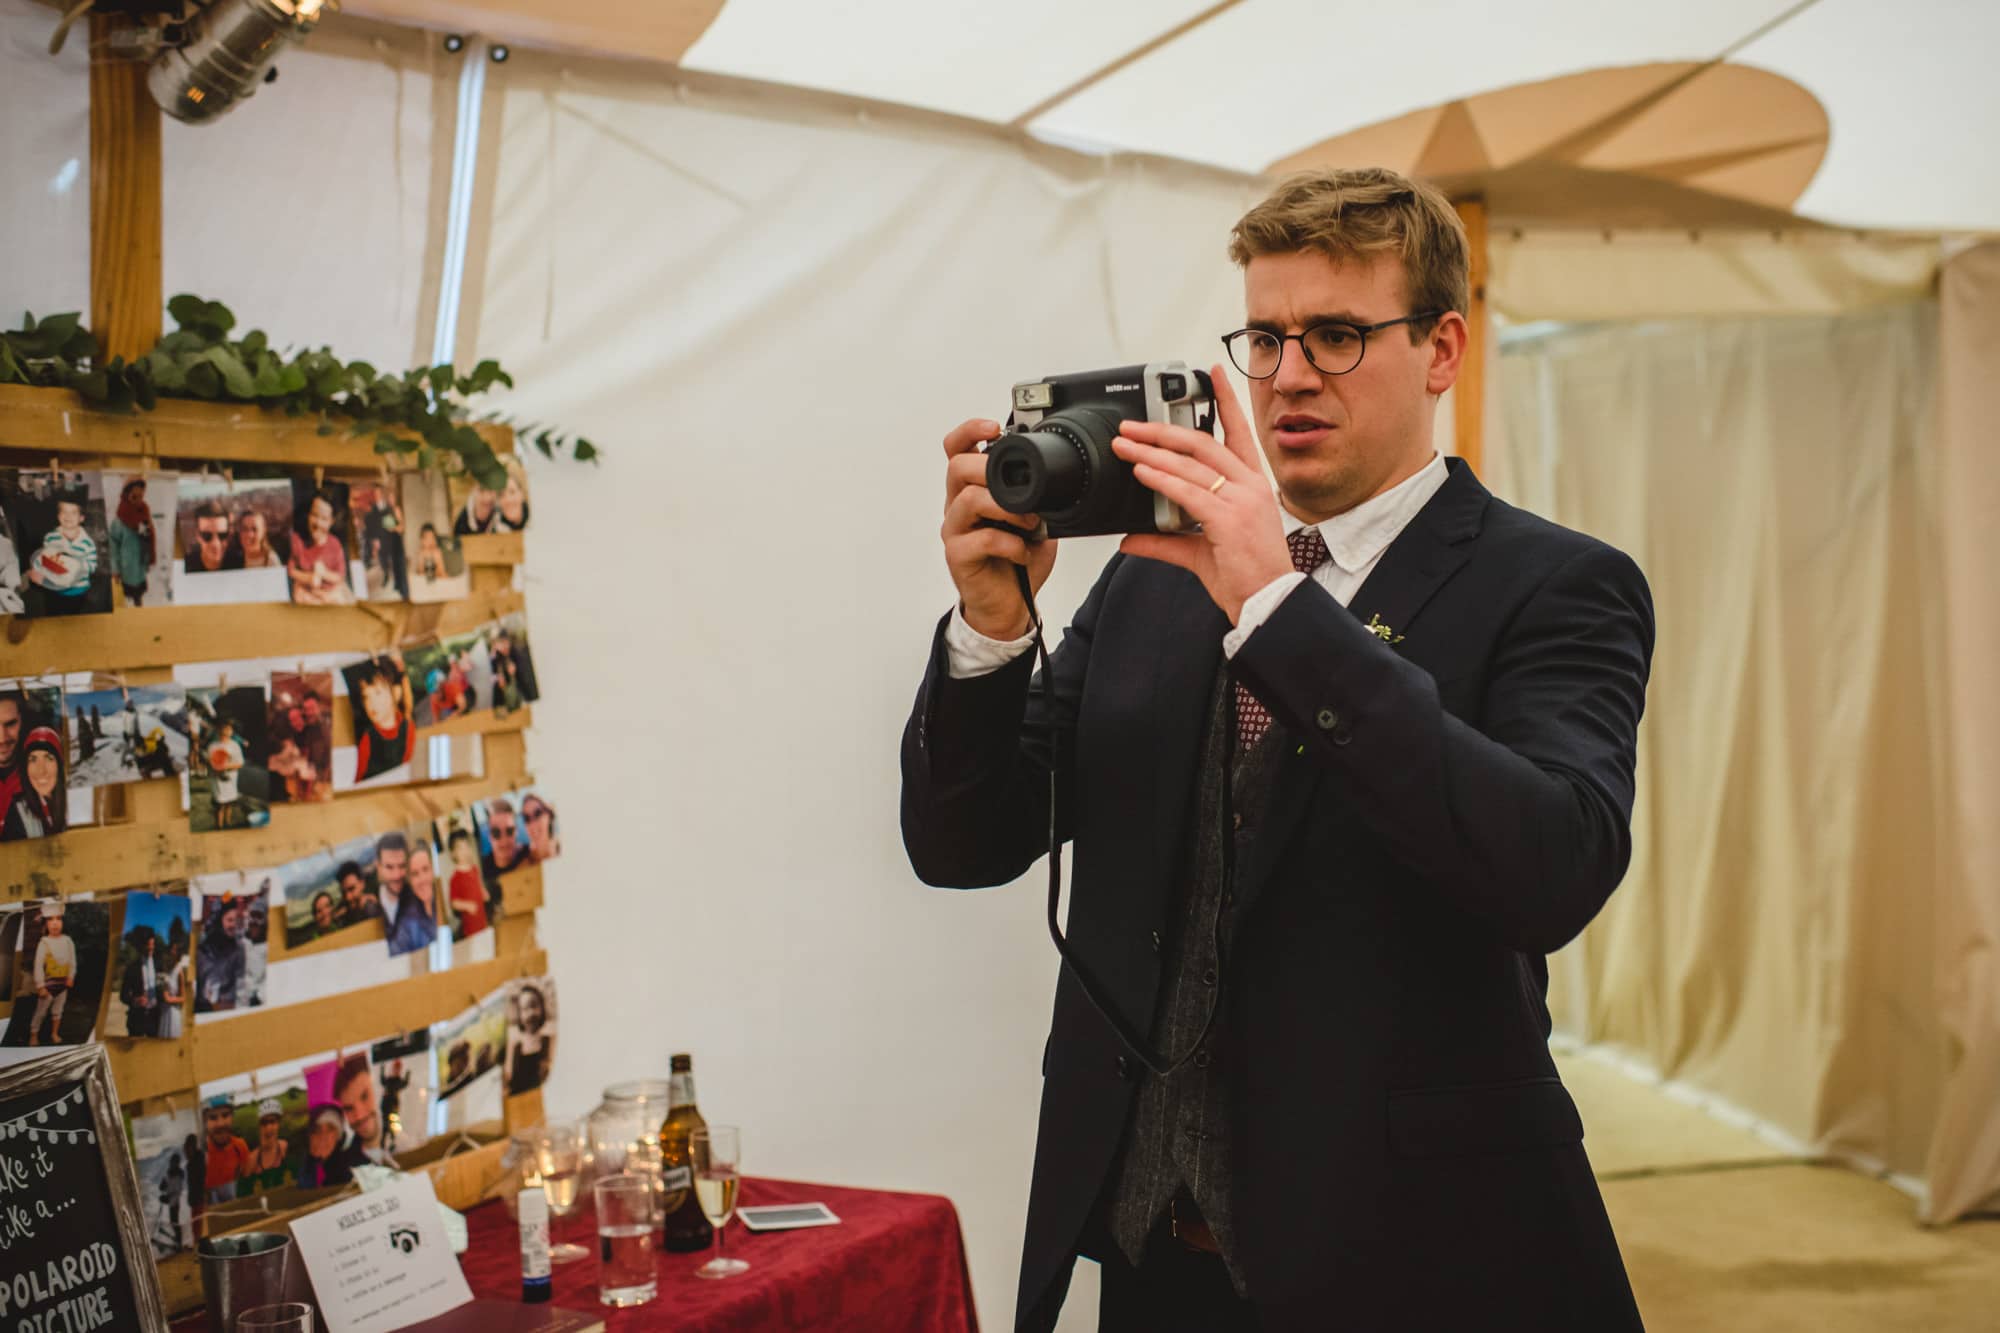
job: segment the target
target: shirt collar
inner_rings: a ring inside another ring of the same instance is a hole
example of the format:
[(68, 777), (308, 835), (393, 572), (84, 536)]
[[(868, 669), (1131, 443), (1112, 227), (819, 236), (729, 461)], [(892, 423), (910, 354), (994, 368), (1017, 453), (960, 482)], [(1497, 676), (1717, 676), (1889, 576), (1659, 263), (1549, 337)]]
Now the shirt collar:
[[(1317, 525), (1334, 563), (1348, 574), (1355, 574), (1375, 561), (1442, 486), (1448, 475), (1443, 456), (1435, 453), (1428, 464), (1403, 482)], [(1284, 533), (1289, 536), (1307, 525), (1281, 505)]]

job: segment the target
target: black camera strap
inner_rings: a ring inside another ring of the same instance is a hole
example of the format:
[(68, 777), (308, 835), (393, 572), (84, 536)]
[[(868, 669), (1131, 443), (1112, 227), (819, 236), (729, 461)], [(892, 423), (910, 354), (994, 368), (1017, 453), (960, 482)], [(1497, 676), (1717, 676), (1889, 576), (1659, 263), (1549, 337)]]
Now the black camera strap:
[[(1058, 789), (1060, 730), (1052, 706), (1047, 717), (1049, 756), (1048, 843), (1049, 885), (1047, 907), (1047, 928), (1061, 959), (1075, 978), (1086, 999), (1135, 1058), (1156, 1076), (1164, 1077), (1175, 1071), (1201, 1048), (1214, 1024), (1223, 990), (1222, 957), (1218, 948), (1218, 975), (1200, 1031), (1187, 1049), (1172, 1059), (1155, 1052), (1109, 1000), (1067, 940), (1059, 925), (1061, 894), (1061, 847), (1058, 828)], [(1221, 915), (1234, 887), (1235, 851), (1232, 830), (1232, 778), (1236, 727), (1226, 725), (1219, 831), (1223, 862), (1223, 879), (1210, 923), (1211, 936), (1219, 941)], [(1040, 615), (1025, 566), (1015, 566), (1016, 579), (1031, 619), (1045, 687), (1052, 691), (1054, 683)]]

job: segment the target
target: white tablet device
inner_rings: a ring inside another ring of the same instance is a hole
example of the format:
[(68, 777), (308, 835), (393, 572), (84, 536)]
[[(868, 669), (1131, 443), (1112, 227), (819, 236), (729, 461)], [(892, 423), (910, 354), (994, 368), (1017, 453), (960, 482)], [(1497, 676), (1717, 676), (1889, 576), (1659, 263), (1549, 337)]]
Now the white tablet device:
[(739, 1207), (736, 1214), (747, 1228), (754, 1231), (764, 1231), (835, 1225), (841, 1220), (822, 1203), (808, 1203)]

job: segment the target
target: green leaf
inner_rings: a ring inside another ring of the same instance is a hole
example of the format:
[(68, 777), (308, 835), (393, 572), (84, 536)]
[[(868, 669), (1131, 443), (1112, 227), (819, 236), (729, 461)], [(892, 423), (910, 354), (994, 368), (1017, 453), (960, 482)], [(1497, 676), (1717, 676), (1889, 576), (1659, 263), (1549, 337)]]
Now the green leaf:
[(205, 354), (206, 360), (220, 372), (224, 386), (232, 396), (246, 400), (253, 398), (257, 395), (256, 383), (248, 369), (234, 351), (224, 345), (208, 349)]
[(405, 448), (403, 441), (397, 436), (388, 432), (378, 432), (374, 444), (374, 451), (378, 454), (391, 454), (404, 452)]
[(600, 452), (591, 442), (579, 436), (575, 441), (572, 451), (574, 458), (580, 462), (595, 462), (600, 456)]
[(241, 352), (246, 356), (253, 356), (266, 350), (268, 346), (267, 336), (262, 330), (252, 329), (240, 341)]
[(273, 398), (281, 395), (284, 391), (281, 375), (275, 364), (261, 359), (252, 377), (254, 395), (260, 398)]
[(309, 386), (307, 375), (304, 369), (296, 364), (283, 366), (278, 373), (282, 391), (288, 394), (298, 394), (307, 390)]
[(448, 392), (452, 389), (454, 382), (454, 372), (451, 363), (441, 363), (431, 368), (429, 375), (429, 382), (434, 391), (441, 393)]
[(201, 321), (208, 303), (201, 298), (183, 292), (170, 299), (167, 306), (168, 312), (181, 327), (187, 328)]
[(222, 373), (209, 361), (204, 360), (186, 366), (185, 384), (188, 391), (198, 398), (214, 399), (220, 396), (222, 388)]
[(219, 302), (211, 301), (205, 304), (203, 319), (213, 329), (218, 337), (225, 336), (236, 323), (235, 317), (228, 307)]
[(545, 457), (554, 458), (554, 442), (552, 432), (547, 429), (543, 429), (534, 436), (532, 442), (538, 451)]
[(80, 330), (81, 322), (81, 315), (72, 311), (44, 317), (38, 328), (34, 329), (58, 346)]
[(134, 400), (138, 408), (147, 411), (153, 411), (157, 405), (157, 396), (156, 387), (150, 378), (142, 375), (135, 375), (132, 380)]

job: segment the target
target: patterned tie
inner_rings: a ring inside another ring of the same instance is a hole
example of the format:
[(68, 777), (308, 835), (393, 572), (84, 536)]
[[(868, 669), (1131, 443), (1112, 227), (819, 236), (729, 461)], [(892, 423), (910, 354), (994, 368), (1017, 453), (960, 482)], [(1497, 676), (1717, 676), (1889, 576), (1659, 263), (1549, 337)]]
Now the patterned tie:
[[(1237, 722), (1237, 754), (1248, 753), (1264, 736), (1272, 726), (1273, 718), (1266, 707), (1239, 681), (1234, 684)], [(1317, 527), (1307, 525), (1286, 537), (1295, 569), (1309, 576), (1313, 570), (1330, 559), (1329, 551)]]

